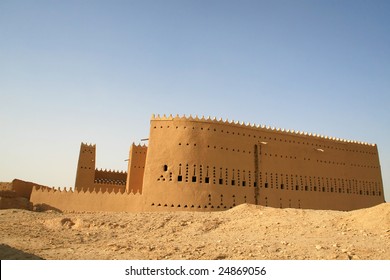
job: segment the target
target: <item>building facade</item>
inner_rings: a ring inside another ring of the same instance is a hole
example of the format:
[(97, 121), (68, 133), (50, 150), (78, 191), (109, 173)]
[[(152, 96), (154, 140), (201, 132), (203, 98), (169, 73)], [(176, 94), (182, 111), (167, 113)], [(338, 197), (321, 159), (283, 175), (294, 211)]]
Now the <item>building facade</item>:
[[(132, 145), (129, 156), (128, 171), (116, 173), (99, 172), (95, 170), (95, 146), (82, 144), (74, 194), (87, 191), (96, 193), (111, 192), (127, 198), (123, 211), (215, 211), (228, 209), (243, 203), (247, 203), (282, 208), (294, 208), (348, 210), (370, 207), (384, 202), (384, 198), (378, 150), (376, 145), (306, 133), (207, 118), (170, 116), (153, 116), (151, 120), (148, 147)], [(132, 194), (138, 194), (137, 201), (132, 207)], [(40, 197), (44, 197), (44, 192), (40, 192)], [(101, 210), (110, 211), (109, 207)], [(98, 182), (102, 178), (107, 180)]]

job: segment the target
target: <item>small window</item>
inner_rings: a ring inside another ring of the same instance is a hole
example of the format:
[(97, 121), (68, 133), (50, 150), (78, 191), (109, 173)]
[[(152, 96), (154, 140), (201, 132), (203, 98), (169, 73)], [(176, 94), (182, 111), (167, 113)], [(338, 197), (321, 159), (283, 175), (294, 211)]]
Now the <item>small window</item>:
[(299, 189), (298, 185), (297, 184), (295, 189), (298, 191)]
[(231, 186), (232, 184), (234, 187), (235, 183), (235, 180), (232, 180), (231, 182)]
[(209, 183), (209, 177), (205, 177), (205, 183)]
[(166, 165), (164, 165), (163, 168), (164, 171), (167, 171), (168, 170), (168, 166)]
[(192, 182), (196, 182), (196, 176), (192, 176)]
[(182, 175), (179, 175), (178, 177), (178, 181), (181, 182), (182, 180)]
[(284, 188), (284, 184), (281, 184), (280, 188), (283, 190)]
[(245, 187), (246, 185), (246, 181), (242, 181), (242, 186)]
[(257, 187), (257, 182), (254, 182), (254, 187)]
[(265, 188), (268, 188), (268, 183), (266, 181), (265, 186)]
[(222, 185), (223, 183), (223, 179), (221, 177), (219, 180), (219, 184)]
[(305, 191), (308, 191), (308, 186), (305, 186)]

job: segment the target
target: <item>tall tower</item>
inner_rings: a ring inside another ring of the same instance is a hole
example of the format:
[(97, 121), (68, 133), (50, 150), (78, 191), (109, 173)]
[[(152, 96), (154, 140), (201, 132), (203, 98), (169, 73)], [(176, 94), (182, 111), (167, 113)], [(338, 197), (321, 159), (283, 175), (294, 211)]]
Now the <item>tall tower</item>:
[(91, 189), (94, 187), (95, 171), (96, 149), (96, 145), (90, 145), (81, 143), (80, 151), (77, 169), (76, 176), (75, 186), (75, 190), (82, 190)]
[(142, 193), (143, 180), (145, 165), (147, 150), (147, 146), (136, 145), (133, 143), (130, 149), (129, 156), (128, 166), (128, 170), (126, 184), (126, 191), (128, 192), (132, 191)]

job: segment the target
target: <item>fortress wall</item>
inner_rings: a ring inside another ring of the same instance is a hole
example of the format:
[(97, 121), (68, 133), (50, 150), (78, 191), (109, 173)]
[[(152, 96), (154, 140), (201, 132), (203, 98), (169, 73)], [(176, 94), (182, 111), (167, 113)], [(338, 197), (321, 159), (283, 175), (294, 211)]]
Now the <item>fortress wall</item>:
[(95, 170), (95, 177), (94, 182), (91, 186), (82, 188), (84, 190), (99, 190), (103, 192), (112, 192), (112, 191), (116, 192), (120, 191), (123, 192), (125, 191), (127, 174), (125, 172), (115, 171), (99, 170)]
[(45, 190), (38, 188), (34, 188), (31, 195), (31, 201), (35, 206), (39, 206), (44, 209), (57, 209), (63, 211), (90, 211), (94, 212), (105, 211), (119, 212), (126, 211), (131, 212), (142, 211), (144, 208), (142, 197), (140, 194), (115, 192), (103, 192), (105, 193), (94, 191), (90, 192), (66, 190), (61, 191), (53, 189)]
[[(187, 210), (204, 211), (211, 211), (226, 210), (243, 203), (249, 203), (254, 204), (254, 187), (243, 189), (220, 187), (213, 186), (207, 189), (195, 190), (193, 186), (187, 184), (182, 186), (161, 188), (156, 189), (157, 194), (154, 200), (146, 198), (146, 206), (152, 211), (183, 211)], [(333, 210), (342, 210), (346, 211), (369, 207), (377, 204), (377, 197), (371, 196), (362, 198), (362, 196), (357, 194), (333, 193), (324, 193), (309, 191), (305, 192), (292, 190), (288, 191), (267, 189), (259, 189), (258, 205), (280, 208), (326, 209)], [(175, 196), (167, 195), (174, 192)]]
[(47, 188), (47, 187), (36, 184), (37, 183), (23, 181), (18, 179), (14, 179), (12, 182), (12, 184), (11, 188), (16, 194), (16, 196), (23, 197), (29, 199), (30, 199), (31, 193), (34, 185), (35, 186), (39, 186), (43, 188)]
[(96, 183), (91, 187), (82, 188), (82, 190), (87, 191), (93, 191), (110, 192), (125, 192), (125, 185), (121, 184), (100, 183), (99, 183)]
[(254, 203), (253, 194), (253, 188), (248, 188), (240, 190), (237, 190), (238, 187), (232, 188), (227, 188), (224, 186), (209, 186), (197, 188), (198, 187), (188, 183), (184, 183), (176, 186), (170, 185), (164, 187), (160, 186), (156, 186), (152, 189), (156, 190), (156, 195), (152, 198), (145, 196), (146, 204), (148, 206), (154, 211), (177, 211), (184, 210), (209, 211), (226, 210), (242, 203)]
[(326, 192), (320, 192), (311, 190), (305, 191), (286, 190), (276, 189), (266, 189), (262, 188), (260, 191), (260, 198), (259, 200), (261, 205), (279, 208), (292, 208), (315, 209), (344, 210), (345, 211), (369, 207), (378, 204), (378, 198), (375, 196), (364, 196), (357, 194), (338, 193)]
[(95, 172), (95, 181), (99, 180), (106, 181), (115, 181), (118, 183), (120, 183), (125, 184), (126, 182), (127, 177), (127, 173), (122, 171), (116, 171), (106, 170), (96, 169)]
[(210, 120), (191, 118), (152, 118), (144, 181), (144, 192), (148, 205), (177, 205), (190, 204), (209, 205), (210, 201), (216, 206), (223, 194), (223, 207), (244, 202), (255, 203), (276, 207), (295, 207), (319, 209), (334, 209), (347, 210), (376, 205), (384, 201), (383, 191), (377, 147), (374, 145), (350, 142), (302, 133), (290, 132)]
[(130, 149), (129, 154), (128, 173), (127, 178), (126, 189), (129, 193), (129, 191), (138, 192), (142, 193), (143, 179), (144, 175), (145, 165), (147, 150), (147, 146), (136, 145), (133, 143)]

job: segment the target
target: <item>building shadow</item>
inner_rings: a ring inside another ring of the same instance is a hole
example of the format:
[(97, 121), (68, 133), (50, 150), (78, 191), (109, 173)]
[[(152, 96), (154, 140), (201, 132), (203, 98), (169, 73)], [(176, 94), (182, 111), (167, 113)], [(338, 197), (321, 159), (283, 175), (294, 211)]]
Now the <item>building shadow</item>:
[(33, 254), (32, 254), (16, 249), (5, 244), (0, 244), (0, 260), (42, 260), (44, 259), (40, 257)]

